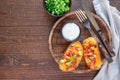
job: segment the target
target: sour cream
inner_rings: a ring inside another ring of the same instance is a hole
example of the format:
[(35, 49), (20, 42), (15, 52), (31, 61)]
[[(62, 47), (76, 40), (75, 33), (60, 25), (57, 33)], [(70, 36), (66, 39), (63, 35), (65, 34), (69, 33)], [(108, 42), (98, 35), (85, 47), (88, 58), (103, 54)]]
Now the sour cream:
[(79, 37), (80, 33), (80, 29), (78, 25), (74, 23), (68, 23), (64, 25), (62, 29), (62, 35), (64, 39), (70, 42), (74, 41), (75, 40)]

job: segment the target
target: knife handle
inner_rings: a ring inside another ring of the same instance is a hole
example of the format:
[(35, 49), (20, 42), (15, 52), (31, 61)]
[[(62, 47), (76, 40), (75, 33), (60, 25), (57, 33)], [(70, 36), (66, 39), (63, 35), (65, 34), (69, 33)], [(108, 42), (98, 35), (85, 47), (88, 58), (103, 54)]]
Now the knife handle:
[(100, 50), (108, 62), (109, 63), (113, 62), (113, 60), (107, 52), (105, 48), (99, 43)]
[[(108, 46), (109, 50), (110, 48), (111, 54), (110, 53), (111, 57), (114, 57), (115, 56), (115, 52), (112, 50), (113, 49)], [(105, 44), (109, 44), (107, 40), (105, 38), (104, 40)]]
[(115, 52), (114, 54), (112, 50), (112, 53), (109, 47), (106, 42), (106, 38), (104, 37), (103, 39), (102, 35), (103, 35), (101, 31), (99, 31), (98, 34), (99, 34), (99, 38), (105, 48), (112, 58), (113, 57), (115, 56)]

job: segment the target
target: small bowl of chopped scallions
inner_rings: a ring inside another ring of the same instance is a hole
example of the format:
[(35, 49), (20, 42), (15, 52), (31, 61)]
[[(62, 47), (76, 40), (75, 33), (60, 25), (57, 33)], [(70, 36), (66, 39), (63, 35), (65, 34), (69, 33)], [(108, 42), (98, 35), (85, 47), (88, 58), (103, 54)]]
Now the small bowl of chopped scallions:
[(48, 13), (53, 16), (58, 17), (62, 16), (63, 15), (69, 11), (70, 9), (71, 4), (71, 0), (44, 0), (44, 6)]

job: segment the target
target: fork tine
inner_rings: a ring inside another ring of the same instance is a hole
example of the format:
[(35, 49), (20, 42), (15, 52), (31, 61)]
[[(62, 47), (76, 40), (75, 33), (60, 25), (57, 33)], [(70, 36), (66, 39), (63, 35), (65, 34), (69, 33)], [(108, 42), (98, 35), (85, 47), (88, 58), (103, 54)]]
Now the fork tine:
[(84, 22), (84, 19), (81, 14), (79, 9), (78, 8), (77, 12), (82, 22)]
[(78, 10), (76, 10), (75, 13), (80, 22), (83, 22), (80, 16), (79, 15)]
[(84, 14), (86, 13), (81, 10), (79, 10), (80, 13), (84, 20), (87, 20), (87, 16)]
[(81, 14), (81, 10), (77, 10), (78, 13), (82, 20), (82, 22), (85, 22), (85, 19), (82, 13)]
[(80, 21), (80, 22), (84, 22), (88, 19), (87, 18), (85, 14), (81, 9), (77, 9), (75, 12), (76, 15)]

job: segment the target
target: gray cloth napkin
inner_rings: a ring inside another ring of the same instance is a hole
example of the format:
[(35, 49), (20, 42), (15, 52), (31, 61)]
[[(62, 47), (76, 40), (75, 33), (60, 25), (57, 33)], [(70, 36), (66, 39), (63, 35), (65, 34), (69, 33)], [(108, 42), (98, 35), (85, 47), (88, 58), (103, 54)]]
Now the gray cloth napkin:
[(111, 33), (112, 33), (112, 37), (113, 49), (115, 53), (115, 56), (113, 58), (113, 62), (109, 64), (107, 63), (109, 62), (105, 62), (102, 67), (98, 73), (95, 77), (94, 80), (120, 80), (120, 47), (119, 49), (120, 43), (120, 13), (116, 8), (111, 6), (109, 0), (93, 0), (93, 4), (96, 12), (97, 14), (98, 15), (104, 20), (110, 29)]

